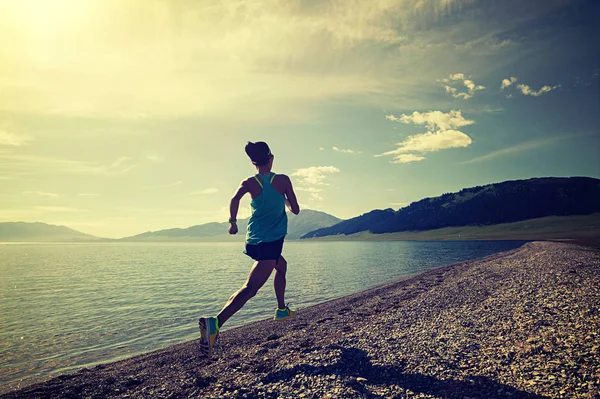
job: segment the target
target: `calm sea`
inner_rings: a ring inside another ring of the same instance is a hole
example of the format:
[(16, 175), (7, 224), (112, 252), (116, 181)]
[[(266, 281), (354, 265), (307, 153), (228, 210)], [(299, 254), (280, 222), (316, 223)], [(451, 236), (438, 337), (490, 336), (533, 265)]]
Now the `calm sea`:
[[(251, 260), (242, 253), (242, 243), (157, 243), (45, 244), (0, 244), (0, 393), (47, 378), (161, 348), (198, 337), (197, 320), (199, 316), (216, 314), (231, 294), (242, 285), (252, 264)], [(284, 255), (288, 261), (287, 300), (295, 307), (303, 307), (346, 295), (426, 270), (515, 248), (522, 245), (524, 241), (477, 241), (443, 242), (399, 241), (395, 242), (289, 242), (285, 244)], [(273, 316), (276, 303), (271, 278), (255, 298), (230, 320), (224, 329)]]

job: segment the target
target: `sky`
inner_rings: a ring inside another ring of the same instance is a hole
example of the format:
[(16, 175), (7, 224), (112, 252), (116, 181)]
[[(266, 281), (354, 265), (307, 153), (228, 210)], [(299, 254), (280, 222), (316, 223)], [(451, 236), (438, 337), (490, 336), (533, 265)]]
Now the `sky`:
[[(414, 201), (478, 185), (543, 176), (600, 176), (600, 25), (596, 24), (600, 2), (577, 0), (281, 0), (225, 0), (0, 0), (0, 222), (21, 221), (64, 225), (96, 236), (117, 238), (149, 231), (227, 220), (229, 201), (241, 181), (256, 172), (243, 151), (247, 141), (266, 141), (275, 155), (274, 172), (290, 175), (301, 207), (324, 211), (348, 219), (374, 209), (400, 208)], [(243, 199), (239, 217), (249, 216), (248, 199)]]

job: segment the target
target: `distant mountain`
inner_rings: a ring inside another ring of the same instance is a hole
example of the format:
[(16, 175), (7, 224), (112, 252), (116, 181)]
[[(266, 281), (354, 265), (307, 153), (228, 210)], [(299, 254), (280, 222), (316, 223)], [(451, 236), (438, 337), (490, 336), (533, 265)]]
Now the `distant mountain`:
[(585, 215), (600, 211), (600, 180), (586, 177), (556, 178), (550, 177), (510, 181), (463, 189), (456, 193), (447, 193), (438, 197), (420, 200), (396, 211), (392, 209), (376, 210), (351, 219), (346, 220), (330, 227), (322, 228), (305, 234), (302, 238), (308, 238), (342, 234), (348, 235), (364, 231), (368, 231), (375, 234), (408, 231), (420, 231), (459, 226), (493, 225), (549, 216)]
[[(229, 241), (239, 241), (246, 234), (248, 219), (242, 219), (238, 221), (239, 233), (235, 236), (230, 236), (227, 232), (229, 226), (228, 222), (220, 223), (215, 222), (192, 226), (187, 228), (174, 228), (151, 232), (147, 232), (137, 235), (120, 239), (124, 241), (175, 241), (179, 240), (186, 241), (218, 241), (222, 240)], [(299, 215), (294, 215), (288, 212), (288, 232), (287, 239), (299, 239), (302, 235), (319, 228), (331, 226), (342, 220), (326, 213), (307, 209), (302, 209)]]
[(323, 212), (307, 209), (303, 209), (298, 216), (288, 212), (288, 233), (285, 239), (298, 239), (305, 234), (313, 230), (334, 225), (342, 221), (342, 220), (330, 214)]
[[(120, 240), (125, 240), (129, 241), (161, 239), (170, 239), (194, 237), (208, 237), (222, 234), (227, 231), (228, 223), (220, 223), (212, 222), (205, 224), (192, 226), (187, 228), (174, 228), (156, 231), (151, 231), (133, 236), (123, 238)], [(243, 223), (241, 220), (240, 225)]]
[(5, 222), (0, 224), (0, 242), (18, 242), (41, 241), (53, 241), (57, 242), (70, 241), (97, 241), (102, 239), (94, 236), (82, 233), (64, 226), (60, 226), (37, 222), (36, 223), (16, 222)]

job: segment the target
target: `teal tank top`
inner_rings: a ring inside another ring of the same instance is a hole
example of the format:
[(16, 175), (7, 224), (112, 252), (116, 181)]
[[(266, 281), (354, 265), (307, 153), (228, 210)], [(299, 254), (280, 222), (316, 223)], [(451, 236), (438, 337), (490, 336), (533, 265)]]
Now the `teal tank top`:
[(251, 216), (247, 228), (246, 241), (248, 244), (255, 245), (264, 242), (269, 242), (276, 241), (284, 237), (287, 233), (287, 215), (285, 209), (285, 200), (283, 195), (272, 186), (272, 182), (275, 174), (271, 172), (267, 175), (256, 175), (255, 178), (262, 187), (261, 193), (251, 201)]

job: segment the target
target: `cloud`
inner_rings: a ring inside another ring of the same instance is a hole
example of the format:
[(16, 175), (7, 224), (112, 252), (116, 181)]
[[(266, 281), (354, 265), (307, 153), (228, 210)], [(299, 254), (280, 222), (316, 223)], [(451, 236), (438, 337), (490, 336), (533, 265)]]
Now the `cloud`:
[(311, 193), (310, 194), (309, 200), (322, 201), (324, 197), (320, 194), (323, 192), (323, 186), (328, 186), (329, 184), (325, 182), (325, 180), (329, 174), (341, 172), (337, 167), (331, 166), (310, 166), (312, 167), (298, 169), (290, 175), (298, 178), (299, 182), (297, 189), (299, 191), (303, 191)]
[(219, 190), (218, 188), (205, 188), (207, 189), (198, 190), (190, 193), (190, 195), (210, 195), (215, 194), (220, 191)]
[(536, 91), (531, 89), (529, 85), (520, 84), (516, 86), (521, 92), (524, 95), (534, 96), (537, 97), (543, 94), (551, 91), (559, 87), (561, 85), (553, 86), (544, 85), (540, 90)]
[(33, 138), (28, 136), (20, 135), (15, 134), (2, 129), (0, 129), (0, 146), (13, 146), (18, 147), (24, 145), (33, 140)]
[(23, 194), (28, 195), (39, 196), (49, 198), (55, 198), (59, 196), (59, 195), (55, 193), (36, 191), (24, 191)]
[[(517, 90), (521, 92), (521, 94), (528, 96), (532, 96), (537, 97), (543, 94), (551, 91), (562, 86), (560, 85), (552, 86), (546, 85), (542, 86), (539, 90), (533, 90), (530, 86), (523, 84), (516, 85)], [(501, 90), (504, 90), (513, 85), (519, 80), (515, 77), (511, 77), (502, 80), (501, 86)], [(510, 94), (506, 97), (510, 98), (513, 96)]]
[(78, 196), (83, 197), (95, 197), (100, 196), (100, 194), (94, 193), (79, 193)]
[(323, 201), (324, 197), (320, 194), (324, 191), (323, 190), (322, 188), (314, 187), (298, 187), (297, 190), (301, 192), (307, 192), (311, 195), (309, 195), (309, 200), (316, 201)]
[(111, 176), (125, 174), (140, 165), (136, 163), (133, 163), (131, 158), (127, 157), (120, 157), (110, 164), (103, 164), (86, 161), (78, 161), (66, 159), (29, 155), (7, 154), (0, 153), (0, 161), (4, 167), (12, 172), (20, 171), (40, 175), (50, 173), (57, 173), (91, 175), (98, 175)]
[[(68, 7), (50, 7), (43, 1), (36, 2), (38, 13), (33, 13), (18, 1), (13, 1), (8, 13), (0, 14), (0, 34), (13, 39), (0, 56), (1, 65), (0, 88), (7, 100), (0, 99), (0, 110), (18, 113), (50, 114), (67, 118), (76, 116), (141, 120), (148, 118), (195, 116), (203, 118), (225, 118), (235, 125), (240, 119), (264, 122), (280, 119), (307, 121), (322, 109), (317, 100), (330, 101), (346, 98), (396, 105), (399, 100), (415, 105), (415, 97), (427, 91), (422, 83), (446, 74), (444, 61), (451, 63), (465, 51), (458, 47), (477, 39), (477, 43), (469, 44), (470, 64), (478, 54), (472, 50), (487, 49), (478, 28), (482, 21), (469, 22), (459, 28), (440, 23), (441, 17), (472, 7), (474, 0), (381, 0), (374, 2), (362, 0), (288, 1), (271, 0), (255, 1), (231, 0), (216, 2), (210, 0), (180, 1), (155, 0), (150, 8), (145, 0), (129, 0), (125, 2), (75, 2)], [(424, 76), (404, 73), (419, 68)], [(40, 24), (39, 15), (46, 13), (44, 23)], [(26, 58), (21, 54), (37, 54)]]
[(462, 132), (454, 130), (443, 130), (445, 131), (429, 132), (422, 134), (408, 136), (406, 140), (397, 144), (400, 148), (377, 155), (375, 156), (398, 155), (395, 163), (406, 163), (425, 159), (424, 157), (416, 156), (413, 154), (408, 154), (400, 159), (399, 155), (408, 152), (432, 152), (444, 149), (460, 147), (465, 147), (471, 144), (471, 138)]
[(415, 110), (412, 114), (402, 114), (399, 118), (392, 115), (387, 115), (386, 119), (407, 124), (426, 125), (428, 129), (441, 131), (470, 125), (476, 122), (464, 118), (461, 111), (452, 110), (447, 113), (440, 111), (430, 111), (422, 113)]
[(517, 81), (517, 78), (515, 77), (509, 77), (511, 78), (503, 79), (501, 85), (501, 90), (503, 90), (508, 87), (509, 87)]
[[(443, 85), (444, 89), (445, 87), (446, 92), (450, 94), (455, 98), (468, 99), (478, 92), (484, 90), (485, 86), (476, 84), (462, 73), (458, 73), (454, 74), (450, 74), (448, 78), (445, 78), (440, 81), (447, 84)], [(466, 91), (460, 89), (464, 88), (462, 87), (466, 88)], [(459, 84), (459, 87), (456, 85)]]
[[(237, 220), (249, 218), (251, 216), (252, 212), (249, 204), (243, 204), (241, 203), (238, 209)], [(229, 206), (221, 207), (217, 213), (224, 216), (216, 221), (228, 221), (230, 214), (230, 210)], [(214, 222), (214, 211), (211, 215)]]
[(324, 182), (328, 174), (341, 172), (338, 168), (333, 166), (310, 166), (312, 167), (298, 169), (290, 175), (297, 177), (299, 178), (301, 184), (314, 185), (329, 185)]
[(165, 160), (164, 157), (156, 155), (149, 154), (151, 155), (146, 155), (146, 159), (153, 162), (162, 162)]
[(425, 125), (428, 129), (427, 133), (408, 136), (404, 141), (396, 144), (399, 148), (376, 155), (377, 157), (393, 155), (394, 159), (391, 163), (408, 163), (424, 160), (425, 156), (413, 154), (412, 152), (426, 153), (438, 151), (444, 149), (464, 147), (469, 146), (472, 142), (471, 137), (456, 129), (461, 127), (471, 125), (475, 121), (464, 118), (461, 111), (452, 110), (447, 113), (439, 111), (432, 111), (421, 113), (416, 111), (411, 114), (404, 114), (399, 117), (387, 114), (386, 119), (407, 124)]
[(161, 185), (156, 185), (144, 186), (141, 188), (146, 189), (161, 189), (175, 187), (180, 185), (184, 182), (180, 181), (175, 181), (175, 182), (163, 184)]
[(472, 159), (465, 161), (461, 162), (461, 164), (469, 164), (487, 161), (499, 158), (521, 152), (533, 150), (542, 147), (549, 145), (555, 142), (560, 140), (572, 138), (580, 136), (581, 135), (571, 135), (569, 136), (559, 136), (547, 139), (538, 140), (530, 141), (513, 146), (501, 149), (482, 156), (476, 157)]
[(349, 149), (337, 148), (339, 147), (333, 146), (332, 149), (337, 152), (348, 154), (356, 155), (361, 153), (361, 151), (356, 151)]
[(399, 154), (395, 152), (390, 152), (384, 154), (386, 155), (396, 155), (395, 159), (390, 162), (398, 164), (409, 163), (419, 161), (426, 159), (425, 157), (416, 155), (414, 154)]

